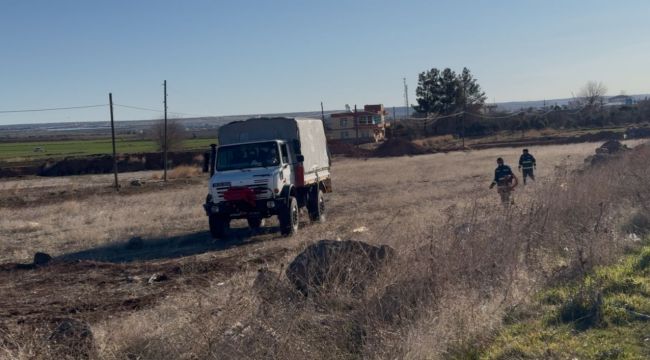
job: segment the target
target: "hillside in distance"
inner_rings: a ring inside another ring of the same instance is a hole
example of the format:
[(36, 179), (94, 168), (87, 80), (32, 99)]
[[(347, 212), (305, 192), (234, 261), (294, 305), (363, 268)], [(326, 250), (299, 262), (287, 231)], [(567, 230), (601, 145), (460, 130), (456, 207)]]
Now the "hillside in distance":
[[(0, 139), (19, 139), (28, 137), (51, 137), (64, 136), (68, 137), (89, 136), (99, 136), (111, 130), (109, 121), (87, 122), (80, 122), (48, 123), (0, 125)], [(304, 117), (321, 118), (321, 111), (308, 111), (306, 112), (293, 112), (266, 114), (254, 114), (219, 116), (178, 118), (172, 120), (180, 121), (188, 132), (197, 134), (200, 138), (208, 134), (212, 136), (218, 127), (233, 121), (243, 120), (253, 117)], [(497, 104), (497, 111), (514, 112), (530, 108), (538, 108), (568, 105), (572, 98), (560, 98), (541, 100), (501, 102)], [(115, 122), (116, 134), (127, 135), (136, 135), (146, 132), (156, 120), (124, 120)], [(387, 120), (390, 121), (394, 118), (403, 118), (413, 113), (412, 108), (409, 112), (405, 106), (385, 106), (387, 113)], [(637, 101), (648, 99), (650, 94), (629, 95)], [(327, 119), (331, 113), (341, 112), (345, 110), (328, 110), (323, 113)]]

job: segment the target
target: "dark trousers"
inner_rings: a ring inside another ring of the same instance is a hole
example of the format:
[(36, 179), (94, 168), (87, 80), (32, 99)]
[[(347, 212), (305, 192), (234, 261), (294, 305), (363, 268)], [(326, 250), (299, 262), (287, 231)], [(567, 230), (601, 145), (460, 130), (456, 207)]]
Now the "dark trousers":
[(523, 179), (525, 185), (526, 183), (526, 178), (529, 177), (533, 180), (535, 180), (533, 167), (529, 169), (524, 169), (522, 170), (523, 174)]

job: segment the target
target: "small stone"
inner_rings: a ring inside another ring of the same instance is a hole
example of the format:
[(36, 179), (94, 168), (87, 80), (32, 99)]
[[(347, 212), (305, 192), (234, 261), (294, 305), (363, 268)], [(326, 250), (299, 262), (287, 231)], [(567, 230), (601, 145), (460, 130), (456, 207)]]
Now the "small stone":
[(169, 278), (166, 274), (162, 273), (155, 273), (149, 278), (148, 283), (151, 284), (155, 283), (156, 282), (160, 282), (168, 280)]
[(49, 254), (42, 252), (38, 252), (34, 254), (33, 264), (37, 266), (42, 266), (48, 264), (52, 259), (52, 258)]
[(130, 181), (130, 185), (133, 186), (142, 186), (144, 182), (140, 179), (133, 179)]

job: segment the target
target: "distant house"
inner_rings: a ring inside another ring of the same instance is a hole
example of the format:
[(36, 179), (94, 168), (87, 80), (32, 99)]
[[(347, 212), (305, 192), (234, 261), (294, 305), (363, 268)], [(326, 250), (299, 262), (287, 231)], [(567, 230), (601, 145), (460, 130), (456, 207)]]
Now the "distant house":
[(482, 106), (481, 112), (487, 114), (492, 114), (498, 112), (498, 106), (495, 102), (495, 104), (488, 104), (483, 107)]
[(328, 140), (335, 140), (356, 143), (378, 142), (385, 138), (386, 128), (385, 116), (387, 113), (382, 104), (376, 105), (365, 105), (364, 110), (355, 112), (349, 111), (331, 114), (329, 120), (326, 125), (326, 133)]
[(632, 105), (634, 104), (634, 100), (635, 99), (630, 96), (626, 95), (617, 95), (619, 96), (615, 96), (607, 98), (606, 106), (615, 106)]

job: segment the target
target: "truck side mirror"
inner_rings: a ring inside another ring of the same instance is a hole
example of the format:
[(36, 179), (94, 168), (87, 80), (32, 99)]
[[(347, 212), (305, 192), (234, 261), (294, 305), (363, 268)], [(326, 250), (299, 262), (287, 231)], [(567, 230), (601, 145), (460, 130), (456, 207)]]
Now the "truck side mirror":
[(206, 152), (204, 153), (203, 154), (203, 161), (202, 172), (204, 173), (208, 173), (209, 169), (210, 156), (210, 152)]
[(216, 151), (217, 145), (215, 144), (210, 144), (209, 166), (209, 174), (211, 178), (214, 174), (215, 172), (216, 160)]
[(301, 163), (304, 162), (304, 155), (300, 154), (299, 153), (296, 157), (297, 161)]

